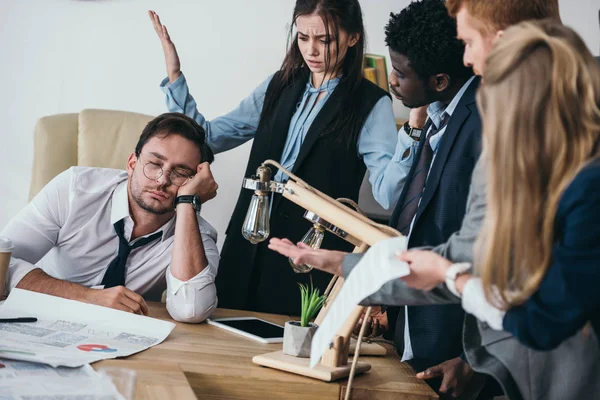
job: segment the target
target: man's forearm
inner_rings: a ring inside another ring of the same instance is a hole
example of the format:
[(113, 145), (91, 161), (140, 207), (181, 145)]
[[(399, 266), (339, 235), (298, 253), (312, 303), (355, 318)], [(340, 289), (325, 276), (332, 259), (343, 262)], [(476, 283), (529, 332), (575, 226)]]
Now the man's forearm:
[(175, 235), (170, 268), (172, 276), (182, 281), (188, 281), (205, 269), (208, 264), (196, 215), (194, 208), (187, 204), (178, 204), (177, 210)]
[(37, 268), (26, 274), (15, 287), (17, 288), (42, 293), (63, 298), (85, 302), (90, 302), (88, 297), (90, 289), (78, 284), (54, 278), (45, 273), (42, 269)]
[(89, 288), (78, 284), (54, 278), (45, 273), (42, 269), (36, 268), (25, 275), (16, 286), (16, 288), (32, 291), (59, 297), (121, 310), (123, 311), (146, 315), (148, 310), (145, 302), (141, 296), (122, 286), (115, 287), (101, 290)]

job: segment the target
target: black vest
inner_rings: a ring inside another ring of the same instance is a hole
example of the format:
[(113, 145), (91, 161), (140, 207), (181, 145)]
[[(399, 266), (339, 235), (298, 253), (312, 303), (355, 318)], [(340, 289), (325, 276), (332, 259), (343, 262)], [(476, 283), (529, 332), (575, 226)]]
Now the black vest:
[[(309, 282), (309, 274), (297, 274), (293, 272), (286, 258), (267, 249), (268, 240), (255, 246), (244, 239), (241, 230), (253, 192), (242, 188), (227, 230), (216, 282), (219, 307), (294, 315), (300, 315), (300, 295), (297, 282)], [(347, 146), (334, 139), (332, 134), (323, 135), (340, 114), (354, 112), (359, 118), (361, 128), (375, 104), (387, 93), (364, 78), (354, 94), (354, 110), (346, 108), (342, 110), (343, 101), (349, 94), (349, 85), (342, 79), (320, 111), (307, 132), (292, 172), (314, 187), (334, 198), (345, 197), (357, 201), (359, 190), (366, 168), (358, 153), (357, 143)], [(292, 83), (276, 94), (273, 86), (280, 73), (275, 74), (266, 91), (265, 103), (274, 96), (278, 99), (271, 115), (263, 115), (256, 133), (245, 173), (246, 177), (254, 175), (258, 166), (267, 159), (281, 160), (291, 120), (306, 88), (309, 77), (308, 71), (304, 70), (298, 72)], [(302, 217), (305, 210), (275, 193), (270, 218), (271, 237), (287, 238), (295, 242), (299, 241), (312, 225)], [(327, 232), (322, 247), (330, 249), (351, 250), (352, 246)], [(318, 271), (311, 271), (313, 283), (324, 291), (332, 276)]]

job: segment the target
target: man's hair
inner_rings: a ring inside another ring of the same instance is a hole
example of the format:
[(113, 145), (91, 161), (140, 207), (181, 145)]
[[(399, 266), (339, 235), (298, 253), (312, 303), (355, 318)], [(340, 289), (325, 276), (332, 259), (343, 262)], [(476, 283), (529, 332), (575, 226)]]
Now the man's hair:
[(407, 57), (411, 66), (423, 81), (430, 77), (440, 73), (448, 74), (451, 78), (469, 78), (473, 73), (471, 68), (466, 68), (463, 64), (464, 45), (457, 38), (456, 21), (448, 15), (443, 0), (422, 0), (414, 2), (397, 14), (390, 14), (389, 24), (385, 28), (387, 46), (393, 51)]
[(446, 6), (449, 13), (453, 18), (464, 7), (471, 16), (481, 22), (482, 29), (493, 30), (504, 30), (511, 26), (527, 20), (532, 20), (553, 19), (560, 22), (559, 7), (558, 0), (446, 0)]
[(142, 149), (147, 142), (153, 137), (157, 136), (166, 137), (173, 134), (179, 135), (193, 142), (199, 148), (201, 155), (201, 162), (213, 163), (214, 159), (214, 154), (206, 142), (206, 134), (204, 129), (197, 122), (183, 114), (179, 113), (164, 113), (155, 118), (148, 123), (144, 129), (135, 148), (136, 157), (139, 157)]

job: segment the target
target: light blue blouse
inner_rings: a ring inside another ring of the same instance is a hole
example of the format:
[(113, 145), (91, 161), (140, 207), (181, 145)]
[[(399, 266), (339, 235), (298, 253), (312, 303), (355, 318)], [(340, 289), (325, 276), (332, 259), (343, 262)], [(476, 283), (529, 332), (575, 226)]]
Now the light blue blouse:
[[(364, 123), (358, 142), (358, 153), (363, 159), (370, 174), (369, 179), (373, 189), (373, 196), (380, 205), (386, 209), (393, 207), (399, 198), (417, 148), (417, 143), (401, 130), (397, 131), (390, 97), (384, 96), (376, 104)], [(267, 88), (272, 78), (272, 75), (263, 82), (233, 110), (225, 115), (209, 121), (199, 112), (195, 101), (189, 92), (184, 73), (171, 85), (166, 77), (161, 83), (161, 88), (166, 95), (166, 102), (169, 111), (183, 113), (198, 122), (207, 132), (207, 142), (215, 153), (226, 151), (238, 146), (253, 138), (257, 130)], [(320, 88), (314, 88), (311, 75), (297, 110), (291, 121), (286, 142), (280, 162), (285, 168), (291, 170), (298, 155), (305, 136), (314, 120), (332, 93), (339, 82), (339, 77), (323, 83)], [(285, 181), (287, 177), (280, 170), (274, 178), (279, 181)], [(319, 92), (325, 92), (324, 96), (316, 103)]]

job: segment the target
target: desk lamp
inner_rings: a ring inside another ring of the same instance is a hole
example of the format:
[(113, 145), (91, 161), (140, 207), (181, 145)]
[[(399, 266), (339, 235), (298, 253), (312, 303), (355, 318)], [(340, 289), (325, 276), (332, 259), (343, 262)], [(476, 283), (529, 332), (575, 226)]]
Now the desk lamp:
[[(255, 191), (242, 229), (243, 236), (253, 243), (258, 243), (267, 239), (269, 235), (269, 220), (270, 205), (269, 198), (270, 192), (280, 193), (287, 199), (307, 210), (304, 217), (313, 223), (313, 228), (304, 236), (309, 245), (320, 245), (324, 231), (328, 231), (355, 245), (355, 253), (365, 252), (371, 245), (383, 240), (401, 235), (391, 227), (375, 223), (357, 211), (351, 209), (342, 203), (328, 196), (309, 185), (274, 161), (266, 160), (257, 170), (256, 175), (243, 181), (243, 187)], [(279, 351), (253, 357), (253, 363), (326, 381), (331, 381), (348, 377), (354, 366), (356, 374), (367, 371), (372, 367), (367, 362), (357, 362), (356, 357), (352, 368), (348, 363), (348, 356), (352, 332), (366, 307), (357, 306), (335, 337), (328, 350), (324, 354), (319, 365), (312, 369), (309, 366), (309, 359), (289, 356)], [(314, 322), (319, 326), (325, 317), (333, 301), (341, 289), (344, 279), (340, 277), (334, 277), (326, 290), (327, 301)], [(279, 168), (290, 177), (286, 183), (271, 181), (271, 170), (268, 165)], [(292, 263), (295, 272), (309, 272), (312, 268), (308, 266), (298, 266)], [(361, 337), (359, 334), (359, 346)]]

